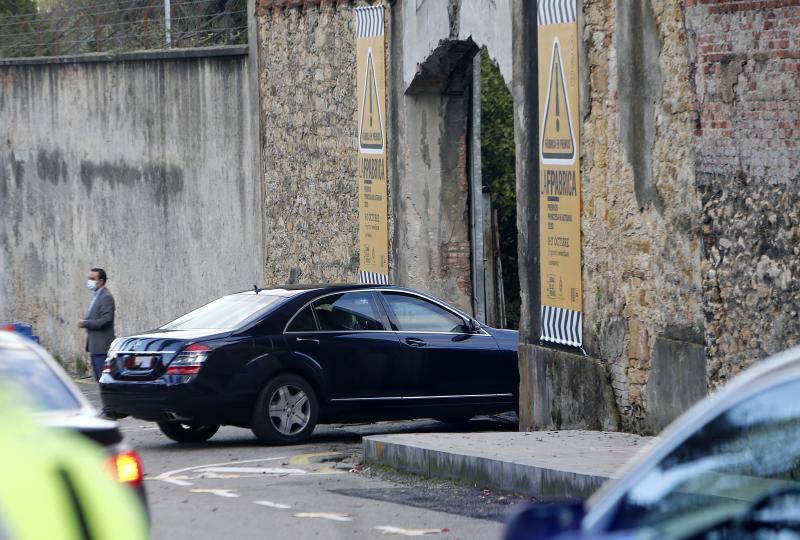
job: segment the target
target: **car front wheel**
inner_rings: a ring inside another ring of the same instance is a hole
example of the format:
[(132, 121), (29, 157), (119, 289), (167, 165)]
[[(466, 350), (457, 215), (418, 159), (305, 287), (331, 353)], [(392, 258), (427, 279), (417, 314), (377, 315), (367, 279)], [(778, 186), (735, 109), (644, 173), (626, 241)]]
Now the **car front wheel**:
[(318, 402), (316, 394), (313, 389), (303, 378), (293, 374), (284, 374), (276, 377), (269, 382), (260, 393), (253, 413), (252, 430), (261, 442), (274, 445), (282, 445), (297, 444), (307, 439), (314, 430), (318, 416)]
[(198, 443), (207, 441), (217, 432), (220, 427), (219, 425), (198, 425), (173, 422), (157, 422), (158, 426), (162, 433), (174, 441), (181, 443)]

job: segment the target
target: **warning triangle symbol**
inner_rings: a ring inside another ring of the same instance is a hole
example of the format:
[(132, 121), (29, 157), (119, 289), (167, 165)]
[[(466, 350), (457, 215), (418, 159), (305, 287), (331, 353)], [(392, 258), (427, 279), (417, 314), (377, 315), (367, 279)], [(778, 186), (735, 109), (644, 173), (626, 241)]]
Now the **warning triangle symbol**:
[(545, 112), (542, 126), (541, 147), (541, 156), (544, 164), (570, 164), (574, 163), (576, 143), (573, 130), (571, 114), (559, 44), (558, 40), (554, 40), (545, 105)]
[(361, 114), (359, 124), (359, 146), (362, 152), (369, 153), (382, 153), (384, 149), (384, 141), (383, 122), (381, 108), (381, 97), (378, 92), (372, 49), (368, 49), (362, 96)]

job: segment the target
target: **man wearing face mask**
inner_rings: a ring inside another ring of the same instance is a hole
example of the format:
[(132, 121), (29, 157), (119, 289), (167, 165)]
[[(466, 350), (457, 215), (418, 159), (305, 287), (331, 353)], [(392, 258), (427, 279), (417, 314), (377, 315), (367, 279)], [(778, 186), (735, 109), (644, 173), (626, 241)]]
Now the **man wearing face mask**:
[(78, 320), (78, 327), (87, 329), (87, 336), (86, 349), (89, 354), (95, 378), (99, 381), (107, 354), (111, 344), (115, 337), (114, 332), (115, 302), (112, 295), (105, 286), (107, 281), (107, 275), (103, 268), (92, 268), (89, 274), (86, 285), (93, 294), (87, 313), (86, 319)]

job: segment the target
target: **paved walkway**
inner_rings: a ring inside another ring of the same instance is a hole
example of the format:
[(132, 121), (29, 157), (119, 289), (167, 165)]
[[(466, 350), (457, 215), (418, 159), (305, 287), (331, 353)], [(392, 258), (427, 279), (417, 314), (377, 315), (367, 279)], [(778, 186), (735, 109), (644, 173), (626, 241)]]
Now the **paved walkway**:
[(363, 441), (366, 462), (426, 476), (455, 479), (510, 492), (526, 494), (541, 500), (586, 498), (604, 482), (618, 473), (624, 464), (652, 442), (654, 438), (614, 432), (576, 431), (542, 431), (529, 433), (507, 432), (401, 434), (367, 436)]

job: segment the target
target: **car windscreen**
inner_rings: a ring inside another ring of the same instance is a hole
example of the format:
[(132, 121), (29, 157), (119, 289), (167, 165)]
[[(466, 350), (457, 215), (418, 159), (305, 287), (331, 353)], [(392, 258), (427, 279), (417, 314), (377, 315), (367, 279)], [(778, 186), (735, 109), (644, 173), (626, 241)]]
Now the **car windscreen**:
[(31, 349), (23, 345), (11, 344), (4, 344), (0, 349), (0, 383), (16, 391), (21, 395), (29, 399), (30, 405), (41, 411), (67, 411), (80, 409), (82, 405), (79, 400), (52, 369), (47, 362)]
[(283, 302), (285, 298), (278, 296), (262, 294), (236, 294), (220, 298), (193, 311), (161, 327), (164, 330), (234, 330), (254, 317)]
[(744, 520), (752, 527), (756, 519), (773, 505), (785, 505), (791, 495), (791, 521), (800, 524), (800, 402), (800, 381), (788, 381), (742, 400), (697, 431), (655, 466), (626, 494), (616, 512), (614, 529), (631, 529), (644, 527), (660, 531), (660, 537), (693, 537), (701, 531), (715, 530), (718, 524)]

